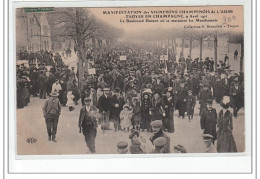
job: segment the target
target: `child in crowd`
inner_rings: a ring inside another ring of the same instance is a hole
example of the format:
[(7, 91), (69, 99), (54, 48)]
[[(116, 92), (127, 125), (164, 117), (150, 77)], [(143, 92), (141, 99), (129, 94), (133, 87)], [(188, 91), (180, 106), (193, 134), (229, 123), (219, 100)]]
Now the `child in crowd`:
[(193, 118), (194, 112), (194, 108), (196, 104), (196, 98), (192, 95), (192, 91), (190, 90), (188, 91), (187, 104), (187, 115), (189, 119), (189, 121), (190, 123)]
[(131, 139), (130, 152), (132, 154), (143, 154), (144, 152), (143, 147), (142, 149), (141, 142), (139, 140), (139, 132), (136, 130), (134, 130), (130, 133), (129, 138)]
[(131, 121), (133, 114), (131, 107), (129, 105), (125, 104), (123, 107), (123, 109), (120, 113), (121, 124), (121, 128), (125, 131), (127, 129), (128, 133), (131, 126), (132, 126)]

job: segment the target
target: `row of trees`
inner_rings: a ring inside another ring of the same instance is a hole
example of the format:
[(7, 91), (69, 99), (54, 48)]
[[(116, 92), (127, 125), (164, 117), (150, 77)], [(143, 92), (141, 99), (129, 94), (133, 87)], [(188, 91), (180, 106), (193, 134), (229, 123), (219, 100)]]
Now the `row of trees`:
[(53, 41), (58, 41), (61, 39), (72, 39), (75, 43), (75, 49), (77, 53), (79, 66), (79, 81), (82, 81), (84, 74), (83, 64), (86, 57), (86, 53), (88, 48), (85, 43), (91, 40), (94, 44), (97, 40), (99, 46), (101, 46), (104, 39), (108, 45), (111, 40), (118, 38), (122, 33), (122, 31), (109, 25), (109, 24), (98, 19), (91, 12), (88, 8), (58, 8), (48, 15), (50, 20), (50, 23), (52, 27), (52, 35)]
[(218, 38), (224, 35), (229, 38), (228, 42), (242, 45), (241, 46), (240, 71), (243, 71), (244, 46), (244, 36), (242, 32), (229, 31), (221, 30), (212, 30), (190, 29), (181, 29), (173, 28), (171, 29), (150, 29), (141, 33), (131, 35), (133, 39), (142, 39), (145, 41), (154, 41), (157, 43), (163, 44), (161, 42), (167, 40), (165, 41), (169, 44), (176, 44), (176, 38), (181, 38), (182, 40), (182, 49), (181, 51), (183, 55), (185, 40), (188, 40), (190, 43), (189, 55), (191, 55), (192, 51), (192, 44), (195, 40), (199, 42), (200, 55), (200, 59), (202, 59), (203, 40), (208, 38), (213, 39), (214, 43), (214, 55), (215, 65), (217, 65), (218, 55)]

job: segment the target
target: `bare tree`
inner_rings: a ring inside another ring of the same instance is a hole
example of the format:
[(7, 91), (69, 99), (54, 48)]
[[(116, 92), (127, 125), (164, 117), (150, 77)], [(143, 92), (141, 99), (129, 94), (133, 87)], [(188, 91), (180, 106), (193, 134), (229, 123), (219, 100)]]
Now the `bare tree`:
[(74, 49), (77, 54), (78, 58), (79, 82), (81, 82), (84, 76), (85, 70), (84, 72), (83, 64), (85, 61), (85, 68), (88, 69), (88, 65), (86, 57), (86, 50), (87, 52), (86, 42), (92, 39), (98, 39), (99, 43), (102, 42), (102, 38), (108, 38), (108, 36), (113, 37), (110, 31), (117, 31), (113, 28), (112, 30), (110, 26), (99, 20), (97, 20), (95, 16), (91, 14), (90, 9), (84, 8), (76, 7), (78, 8), (58, 8), (49, 16), (52, 20), (54, 27), (53, 35), (53, 39), (67, 38), (72, 40), (76, 43)]

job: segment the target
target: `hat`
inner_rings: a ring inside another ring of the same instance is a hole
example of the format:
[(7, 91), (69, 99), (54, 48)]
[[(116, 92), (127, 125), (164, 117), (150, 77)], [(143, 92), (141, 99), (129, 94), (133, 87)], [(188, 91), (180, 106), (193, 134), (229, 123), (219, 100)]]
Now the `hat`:
[(164, 137), (159, 137), (157, 138), (153, 141), (153, 143), (154, 145), (160, 147), (164, 146), (166, 143), (166, 138)]
[(131, 109), (131, 107), (127, 104), (126, 103), (123, 107), (123, 109), (126, 108)]
[(167, 90), (168, 92), (172, 92), (173, 88), (172, 87), (168, 87)]
[(127, 148), (128, 144), (127, 142), (123, 141), (117, 143), (117, 148), (119, 149), (123, 149)]
[(139, 132), (137, 130), (134, 130), (130, 133), (129, 138), (130, 139), (132, 139), (136, 134), (138, 138), (139, 136)]
[(102, 89), (104, 90), (102, 91), (110, 91), (110, 88), (106, 87)]
[(222, 99), (223, 104), (228, 104), (230, 101), (230, 97), (228, 96), (223, 96), (223, 101)]
[(161, 127), (162, 125), (162, 121), (160, 120), (156, 120), (152, 122), (149, 124), (153, 127)]
[(207, 102), (207, 104), (212, 104), (213, 103), (211, 99), (208, 99)]
[(52, 91), (51, 96), (57, 96), (55, 97), (59, 96), (58, 92), (56, 91)]
[(208, 134), (203, 134), (202, 136), (204, 141), (211, 141), (213, 137), (212, 135)]
[(151, 89), (146, 89), (142, 92), (143, 94), (146, 93), (152, 94), (152, 93)]

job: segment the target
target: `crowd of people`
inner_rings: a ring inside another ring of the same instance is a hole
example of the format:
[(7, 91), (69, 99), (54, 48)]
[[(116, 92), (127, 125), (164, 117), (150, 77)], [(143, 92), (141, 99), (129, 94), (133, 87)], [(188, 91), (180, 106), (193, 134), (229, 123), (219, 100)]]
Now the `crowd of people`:
[(17, 98), (17, 108), (22, 108), (26, 106), (30, 103), (30, 96), (34, 97), (38, 97), (41, 99), (45, 99), (50, 96), (51, 92), (55, 90), (55, 91), (59, 92), (59, 97), (60, 103), (65, 107), (67, 103), (67, 93), (72, 91), (75, 96), (79, 98), (80, 92), (79, 94), (78, 86), (76, 80), (77, 78), (73, 68), (69, 70), (69, 66), (65, 65), (59, 53), (54, 54), (51, 59), (47, 59), (42, 60), (37, 58), (38, 64), (35, 60), (33, 63), (29, 63), (29, 68), (25, 64), (17, 65), (16, 68), (16, 79), (17, 86), (16, 84)]
[[(157, 134), (172, 133), (176, 130), (174, 123), (174, 114), (177, 110), (180, 118), (187, 119), (190, 123), (193, 119), (195, 105), (200, 105), (201, 127), (205, 135), (205, 141), (210, 141), (213, 145), (215, 140), (218, 140), (218, 152), (236, 152), (235, 143), (232, 134), (232, 118), (237, 118), (239, 109), (244, 106), (244, 80), (243, 73), (232, 73), (229, 65), (227, 56), (217, 64), (215, 69), (214, 59), (208, 57), (204, 60), (199, 58), (193, 59), (189, 56), (185, 59), (182, 55), (178, 60), (174, 49), (168, 49), (149, 47), (144, 49), (140, 48), (123, 47), (100, 51), (87, 50), (87, 59), (90, 63), (91, 68), (95, 68), (95, 74), (85, 73), (83, 80), (78, 83), (78, 72), (74, 73), (74, 68), (70, 69), (61, 61), (52, 60), (53, 63), (45, 63), (45, 57), (41, 62), (38, 69), (33, 63), (28, 69), (22, 66), (17, 66), (17, 108), (25, 107), (30, 101), (30, 95), (44, 99), (55, 92), (62, 106), (68, 106), (71, 112), (80, 99), (83, 107), (80, 113), (79, 122), (79, 130), (84, 134), (87, 145), (91, 152), (95, 154), (95, 145), (96, 127), (99, 123), (103, 131), (111, 129), (109, 123), (113, 122), (115, 132), (119, 130), (129, 131), (131, 140), (138, 138), (140, 132), (154, 132), (156, 125), (158, 130), (151, 139), (151, 143), (161, 145), (155, 151), (155, 153), (171, 153), (170, 149), (163, 150), (169, 142), (170, 138), (155, 140), (159, 137), (166, 137)], [(213, 100), (224, 108), (218, 112), (212, 107)], [(101, 115), (95, 116), (88, 114), (92, 111), (97, 111)], [(181, 151), (185, 151), (184, 147), (175, 146)], [(162, 55), (167, 55), (167, 59), (160, 60)], [(94, 121), (93, 118), (98, 118), (97, 125)], [(122, 141), (118, 146), (122, 149), (122, 143), (126, 144)], [(51, 66), (50, 69), (46, 69), (47, 64)], [(230, 148), (230, 140), (233, 145)], [(208, 144), (208, 149), (212, 146)], [(60, 54), (56, 54), (57, 58)], [(230, 108), (233, 108), (232, 113)], [(120, 58), (123, 56), (127, 58)]]
[[(39, 64), (50, 65), (54, 65), (58, 63), (62, 63), (62, 59), (59, 53), (54, 54), (50, 51), (45, 50), (45, 52), (42, 48), (42, 50), (35, 52), (28, 52), (27, 50), (21, 51), (20, 51), (18, 59), (21, 60), (26, 60), (28, 61), (30, 65), (38, 63)], [(66, 51), (67, 57), (71, 52), (72, 51), (67, 51), (66, 49)]]

